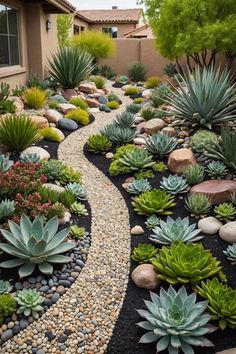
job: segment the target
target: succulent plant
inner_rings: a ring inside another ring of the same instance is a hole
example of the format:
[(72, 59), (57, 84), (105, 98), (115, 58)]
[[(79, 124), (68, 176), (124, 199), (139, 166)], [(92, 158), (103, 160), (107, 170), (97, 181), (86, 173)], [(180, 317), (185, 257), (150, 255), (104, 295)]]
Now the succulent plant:
[(5, 199), (0, 202), (0, 221), (2, 221), (11, 216), (12, 216), (15, 210), (14, 201), (10, 201), (9, 199)]
[(116, 124), (117, 124), (122, 127), (126, 127), (131, 128), (134, 123), (135, 119), (135, 115), (129, 112), (125, 111), (116, 116), (115, 120)]
[(134, 175), (137, 180), (144, 179), (150, 179), (155, 177), (154, 172), (153, 174), (152, 170), (148, 170), (150, 169), (146, 170), (142, 170), (138, 172), (137, 171)]
[(151, 230), (153, 229), (160, 224), (160, 218), (158, 218), (155, 214), (153, 215), (152, 215), (148, 217), (146, 222), (145, 223), (145, 224), (147, 228), (147, 229)]
[(160, 187), (171, 194), (185, 193), (188, 186), (186, 179), (185, 180), (182, 176), (174, 175), (170, 175), (167, 177), (163, 177), (161, 182), (160, 183)]
[(113, 123), (106, 126), (101, 130), (101, 134), (105, 135), (109, 140), (115, 143), (127, 143), (131, 141), (135, 138), (136, 134), (136, 131), (137, 130), (126, 127), (121, 127)]
[(64, 186), (65, 185), (71, 182), (74, 182), (81, 183), (81, 173), (75, 169), (71, 167), (64, 167), (61, 172), (59, 178), (60, 183)]
[(216, 277), (211, 280), (207, 280), (206, 282), (201, 282), (201, 285), (195, 287), (199, 295), (207, 300), (208, 300), (208, 304), (207, 311), (211, 316), (211, 320), (219, 321), (219, 326), (221, 330), (224, 330), (227, 326), (231, 328), (236, 328), (236, 290), (231, 288), (226, 284), (220, 283)]
[(90, 135), (87, 142), (88, 146), (88, 150), (91, 152), (98, 153), (109, 150), (111, 148), (112, 144), (110, 140), (105, 136), (101, 134), (97, 134), (95, 135)]
[(140, 104), (131, 103), (130, 105), (126, 106), (126, 111), (131, 113), (133, 114), (137, 114), (141, 109), (142, 105)]
[(228, 171), (226, 166), (222, 163), (218, 161), (213, 161), (207, 165), (207, 167), (206, 171), (209, 175), (210, 176), (214, 178), (219, 179), (224, 178)]
[(169, 209), (175, 205), (174, 198), (174, 197), (162, 190), (158, 189), (153, 189), (153, 190), (145, 192), (140, 195), (133, 198), (132, 205), (134, 206), (134, 210), (139, 214), (144, 215), (150, 215), (154, 214), (169, 215), (173, 213), (169, 210)]
[(215, 207), (214, 210), (216, 218), (220, 220), (227, 221), (232, 220), (235, 218), (236, 214), (236, 207), (231, 203), (221, 203), (221, 204)]
[(0, 324), (2, 324), (5, 318), (15, 313), (16, 309), (17, 306), (16, 301), (11, 294), (0, 294)]
[(192, 148), (195, 152), (203, 152), (208, 149), (206, 148), (209, 147), (214, 148), (215, 145), (218, 144), (218, 136), (214, 133), (210, 131), (206, 130), (198, 130), (192, 137), (190, 141), (190, 144)]
[(20, 266), (19, 271), (18, 272), (21, 278), (32, 274), (37, 264), (40, 271), (45, 274), (52, 274), (53, 270), (51, 263), (67, 263), (71, 261), (70, 257), (61, 254), (67, 252), (76, 246), (71, 242), (64, 242), (68, 234), (69, 230), (65, 229), (57, 233), (58, 227), (58, 221), (57, 217), (52, 218), (44, 225), (42, 216), (37, 216), (32, 223), (27, 216), (23, 215), (20, 220), (20, 225), (18, 225), (14, 222), (8, 220), (8, 225), (11, 232), (3, 229), (0, 229), (3, 236), (8, 242), (8, 244), (4, 243), (0, 243), (0, 249), (9, 254), (17, 257), (11, 260), (1, 262), (0, 267), (5, 268), (12, 268)]
[(163, 246), (159, 251), (156, 257), (151, 260), (157, 272), (157, 277), (162, 280), (166, 281), (173, 285), (178, 283), (187, 284), (198, 284), (201, 280), (210, 278), (220, 272), (222, 267), (220, 262), (211, 254), (210, 250), (204, 250), (202, 243), (187, 243), (176, 241), (169, 246)]
[(0, 155), (0, 170), (4, 172), (6, 172), (10, 169), (14, 162), (13, 161), (9, 159), (9, 157), (4, 155)]
[(12, 287), (9, 281), (0, 280), (0, 294), (6, 293), (10, 293), (12, 291), (13, 287), (13, 285)]
[(169, 154), (176, 147), (177, 143), (177, 139), (166, 134), (159, 132), (149, 137), (146, 141), (146, 147), (148, 151), (155, 155), (163, 156)]
[(77, 225), (72, 225), (70, 228), (70, 236), (74, 239), (83, 239), (84, 236), (88, 235), (88, 231), (87, 233), (84, 227), (80, 227)]
[(18, 314), (24, 314), (24, 316), (33, 316), (33, 318), (38, 319), (39, 317), (39, 312), (43, 311), (43, 307), (41, 306), (44, 301), (44, 297), (40, 295), (40, 291), (39, 293), (36, 289), (23, 289), (17, 293), (16, 300), (19, 306), (19, 308), (17, 311)]
[(162, 161), (155, 163), (152, 167), (153, 171), (158, 172), (162, 172), (168, 169), (167, 165)]
[(148, 310), (136, 310), (145, 320), (136, 324), (140, 327), (149, 331), (140, 338), (139, 343), (148, 343), (157, 342), (156, 347), (156, 352), (158, 353), (167, 349), (169, 354), (178, 354), (180, 349), (184, 354), (193, 354), (194, 352), (192, 346), (211, 347), (214, 345), (203, 335), (215, 331), (217, 328), (208, 323), (211, 317), (207, 314), (203, 314), (207, 306), (207, 301), (201, 302), (196, 302), (196, 294), (194, 293), (188, 295), (184, 285), (177, 292), (171, 285), (166, 292), (162, 287), (160, 290), (160, 295), (150, 292), (151, 300), (153, 301), (144, 301)]
[(131, 151), (127, 151), (119, 160), (119, 162), (123, 165), (128, 167), (132, 170), (137, 170), (146, 168), (150, 167), (155, 163), (153, 160), (151, 155), (145, 150), (141, 148), (136, 148)]
[(75, 194), (70, 190), (66, 190), (66, 188), (64, 191), (60, 193), (59, 198), (60, 203), (62, 203), (65, 207), (69, 209), (71, 205), (75, 202), (76, 202), (77, 198)]
[(69, 211), (79, 216), (85, 215), (87, 211), (85, 207), (82, 203), (78, 202), (74, 202), (70, 207)]
[(190, 165), (184, 170), (183, 175), (187, 181), (189, 185), (194, 185), (198, 184), (202, 182), (204, 178), (204, 171), (205, 171), (204, 167), (198, 164), (194, 164), (196, 165)]
[(65, 189), (72, 192), (77, 198), (77, 199), (82, 200), (86, 200), (87, 198), (87, 192), (86, 188), (78, 183), (74, 182), (75, 183), (70, 183), (65, 186)]
[(27, 152), (29, 153), (21, 153), (20, 158), (21, 161), (24, 162), (38, 163), (40, 161), (40, 157), (38, 153), (33, 153)]
[(137, 195), (146, 191), (148, 191), (152, 188), (148, 180), (149, 179), (141, 179), (139, 180), (135, 180), (132, 182), (128, 184), (127, 189), (126, 189), (128, 193)]
[(231, 261), (231, 264), (234, 265), (236, 264), (236, 243), (232, 243), (234, 244), (228, 246), (226, 250), (223, 250), (223, 252), (226, 256), (229, 261)]
[(141, 243), (138, 245), (139, 246), (134, 248), (132, 254), (131, 253), (131, 258), (135, 261), (141, 264), (146, 263), (150, 263), (150, 260), (157, 254), (158, 250), (156, 247), (150, 244), (143, 244)]
[(160, 219), (160, 226), (155, 227), (153, 230), (154, 234), (152, 234), (149, 238), (152, 242), (160, 244), (166, 245), (170, 244), (175, 241), (188, 242), (194, 242), (198, 241), (204, 237), (200, 235), (201, 231), (200, 229), (196, 229), (196, 224), (190, 225), (188, 217), (182, 219), (179, 217), (175, 220), (169, 217), (168, 216), (166, 222)]
[(190, 212), (193, 214), (198, 215), (202, 215), (207, 214), (210, 210), (212, 206), (212, 204), (208, 196), (198, 193), (200, 194), (194, 194), (188, 195), (188, 196), (185, 200), (185, 208)]
[(62, 174), (62, 172), (65, 167), (60, 160), (51, 159), (48, 161), (44, 161), (42, 164), (42, 165), (38, 171), (38, 176), (42, 175), (42, 174), (47, 176), (47, 180), (48, 182), (52, 182), (56, 180), (59, 180)]

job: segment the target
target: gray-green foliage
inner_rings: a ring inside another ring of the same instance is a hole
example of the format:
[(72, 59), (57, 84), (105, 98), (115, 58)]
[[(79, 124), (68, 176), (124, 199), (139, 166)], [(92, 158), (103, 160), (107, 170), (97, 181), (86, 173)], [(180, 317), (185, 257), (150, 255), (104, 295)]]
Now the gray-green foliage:
[(127, 143), (131, 141), (135, 138), (136, 134), (136, 130), (131, 128), (125, 127), (121, 127), (116, 124), (112, 123), (106, 126), (101, 130), (101, 134), (105, 135), (109, 140), (115, 143)]
[(14, 201), (10, 201), (9, 199), (5, 199), (0, 202), (0, 221), (2, 221), (11, 216), (12, 216), (15, 210)]
[(135, 115), (129, 112), (125, 111), (117, 115), (115, 119), (115, 123), (122, 127), (126, 127), (131, 128), (134, 123), (135, 119)]
[(160, 218), (158, 217), (154, 214), (154, 215), (149, 216), (146, 221), (145, 224), (147, 229), (151, 230), (153, 229), (160, 224)]
[(175, 194), (182, 193), (186, 192), (188, 185), (187, 181), (182, 176), (174, 175), (170, 175), (167, 177), (163, 177), (161, 182), (160, 183), (160, 187), (165, 190), (171, 194)]
[(6, 293), (10, 293), (12, 291), (13, 287), (10, 283), (9, 281), (0, 280), (0, 294)]
[(218, 137), (214, 132), (206, 130), (199, 130), (191, 137), (190, 144), (193, 150), (197, 152), (202, 152), (208, 149), (207, 148), (207, 147), (214, 148), (215, 144), (216, 146), (218, 142)]
[(14, 162), (13, 161), (9, 159), (9, 157), (4, 155), (0, 155), (0, 170), (4, 172), (6, 172), (10, 169)]
[(126, 152), (119, 160), (119, 162), (123, 165), (128, 167), (132, 170), (139, 170), (139, 169), (151, 167), (155, 162), (153, 160), (151, 155), (145, 150), (141, 148), (136, 148), (134, 149)]
[(231, 261), (231, 264), (234, 265), (236, 264), (236, 243), (232, 243), (234, 244), (228, 246), (226, 250), (223, 250), (223, 252), (226, 256), (229, 261)]
[(204, 167), (198, 164), (194, 164), (196, 165), (190, 165), (184, 170), (183, 175), (187, 181), (190, 185), (195, 185), (200, 183), (203, 181), (205, 173), (205, 171)]
[(162, 133), (158, 133), (153, 135), (149, 137), (146, 141), (146, 147), (148, 151), (155, 155), (163, 156), (168, 154), (176, 147), (177, 143), (177, 139), (166, 134)]
[(77, 198), (77, 199), (82, 200), (86, 200), (87, 198), (87, 192), (86, 188), (78, 183), (77, 183), (73, 182), (75, 183), (70, 183), (65, 186), (65, 189), (72, 192)]
[(202, 194), (190, 194), (185, 200), (185, 206), (188, 211), (196, 215), (201, 215), (206, 214), (210, 211), (212, 204), (210, 200), (206, 195)]
[(219, 179), (224, 178), (228, 171), (225, 165), (219, 161), (213, 161), (207, 165), (207, 167), (206, 172), (207, 172), (209, 176)]
[(128, 184), (127, 189), (126, 189), (128, 193), (137, 195), (148, 190), (152, 190), (150, 189), (152, 188), (150, 182), (149, 183), (148, 179), (141, 179), (139, 180), (135, 180), (132, 182)]
[(131, 65), (128, 70), (128, 75), (131, 81), (137, 82), (141, 81), (145, 81), (146, 75), (147, 74), (147, 70), (145, 66), (142, 63), (138, 62)]
[(27, 152), (29, 153), (21, 153), (20, 158), (21, 161), (24, 162), (38, 163), (40, 161), (40, 157), (38, 153), (33, 153)]
[(40, 318), (39, 317), (39, 312), (43, 311), (42, 303), (44, 302), (44, 298), (45, 297), (41, 296), (40, 292), (35, 289), (23, 289), (17, 293), (16, 300), (19, 306), (19, 308), (17, 311), (18, 314), (23, 314), (27, 317), (31, 315), (36, 319)]
[(137, 114), (141, 109), (142, 105), (141, 107), (141, 104), (139, 104), (131, 103), (130, 105), (126, 106), (126, 111), (127, 111), (133, 114)]

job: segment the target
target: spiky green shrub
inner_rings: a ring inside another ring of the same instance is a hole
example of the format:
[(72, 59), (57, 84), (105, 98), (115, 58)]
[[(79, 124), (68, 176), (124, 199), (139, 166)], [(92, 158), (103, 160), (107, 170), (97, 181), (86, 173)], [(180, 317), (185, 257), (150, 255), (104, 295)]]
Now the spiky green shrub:
[(234, 265), (236, 264), (236, 243), (233, 244), (227, 247), (227, 249), (222, 252), (226, 255), (226, 256), (229, 261), (231, 261), (231, 264)]
[(6, 113), (10, 114), (14, 114), (16, 112), (16, 108), (13, 102), (14, 101), (6, 100), (0, 100), (0, 115), (6, 114)]
[(119, 107), (119, 103), (116, 101), (109, 101), (108, 103), (107, 101), (106, 107), (111, 109), (112, 110), (120, 108)]
[(0, 294), (0, 324), (2, 324), (5, 318), (11, 315), (16, 312), (16, 310), (17, 306), (16, 301), (11, 294)]
[(1, 222), (7, 218), (8, 218), (13, 215), (13, 214), (15, 210), (14, 201), (11, 201), (7, 199), (0, 201), (0, 220)]
[(68, 47), (64, 46), (59, 48), (55, 54), (53, 54), (52, 58), (49, 63), (50, 68), (48, 73), (65, 89), (74, 88), (91, 73), (94, 68), (93, 63), (93, 57), (87, 52), (79, 49), (75, 47)]
[(128, 87), (127, 87), (124, 94), (127, 96), (135, 95), (139, 93), (140, 91), (140, 89), (138, 87), (130, 86)]
[(40, 292), (35, 289), (23, 289), (17, 293), (16, 300), (19, 306), (19, 308), (17, 311), (18, 314), (23, 314), (28, 317), (28, 316), (32, 315), (33, 318), (38, 319), (39, 317), (39, 312), (43, 311), (42, 303), (44, 302), (44, 298), (45, 297), (41, 296)]
[(212, 204), (209, 197), (203, 194), (199, 194), (201, 193), (197, 194), (190, 194), (185, 200), (185, 208), (190, 212), (195, 215), (203, 215), (209, 213), (212, 206)]
[(89, 117), (89, 113), (85, 110), (82, 109), (78, 107), (79, 108), (75, 108), (77, 109), (72, 110), (65, 115), (66, 118), (71, 119), (75, 121), (80, 124), (84, 125), (88, 125), (90, 121)]
[(214, 212), (217, 219), (224, 221), (227, 221), (234, 220), (236, 215), (236, 207), (231, 203), (222, 203), (214, 208)]
[(98, 89), (103, 89), (106, 83), (106, 79), (105, 81), (104, 77), (96, 75), (93, 75), (89, 77), (89, 81), (94, 82), (97, 88)]
[(58, 221), (57, 217), (52, 218), (44, 225), (42, 216), (37, 216), (32, 223), (27, 216), (23, 215), (21, 217), (20, 226), (11, 221), (8, 221), (10, 232), (3, 229), (0, 230), (3, 236), (9, 243), (0, 243), (0, 249), (11, 256), (15, 256), (16, 258), (6, 261), (0, 262), (0, 267), (5, 268), (12, 268), (20, 266), (18, 273), (21, 278), (26, 277), (33, 273), (33, 272), (37, 264), (39, 271), (45, 274), (52, 274), (53, 270), (51, 263), (67, 263), (71, 261), (70, 257), (61, 254), (67, 252), (76, 246), (74, 243), (64, 242), (70, 230), (64, 229), (57, 234), (58, 226)]
[(134, 114), (131, 113), (126, 111), (121, 112), (123, 113), (117, 114), (117, 115), (115, 119), (115, 123), (122, 127), (126, 127), (131, 128), (133, 125), (135, 121), (135, 118)]
[(175, 241), (169, 246), (163, 246), (159, 251), (156, 257), (151, 260), (157, 272), (157, 277), (162, 280), (174, 285), (179, 283), (186, 284), (198, 284), (201, 280), (210, 278), (220, 272), (222, 267), (220, 262), (214, 257), (210, 251), (204, 249), (201, 243), (186, 243)]
[(90, 152), (99, 153), (109, 150), (112, 146), (112, 144), (110, 140), (105, 136), (101, 134), (96, 134), (94, 135), (90, 135), (87, 142), (88, 146), (88, 149)]
[(166, 245), (170, 244), (175, 241), (188, 242), (194, 242), (198, 241), (204, 237), (200, 235), (201, 231), (200, 229), (196, 229), (196, 224), (191, 224), (190, 226), (189, 218), (187, 217), (183, 219), (179, 217), (175, 220), (169, 217), (168, 216), (166, 222), (160, 219), (160, 226), (153, 228), (153, 233), (149, 238), (152, 242), (160, 244)]
[(201, 183), (203, 180), (205, 175), (205, 171), (204, 167), (198, 164), (194, 164), (196, 165), (190, 165), (184, 170), (183, 175), (187, 181), (190, 185), (195, 185)]
[(126, 111), (132, 113), (132, 114), (136, 114), (140, 111), (142, 106), (140, 105), (142, 104), (138, 104), (132, 103), (130, 105), (126, 106)]
[(195, 152), (204, 152), (206, 149), (207, 151), (207, 147), (214, 148), (214, 146), (218, 144), (218, 136), (213, 132), (206, 130), (199, 130), (191, 137), (190, 144), (190, 145)]
[(39, 134), (40, 132), (40, 134), (43, 138), (48, 140), (53, 141), (60, 143), (61, 141), (61, 137), (57, 131), (56, 131), (51, 127), (45, 127), (47, 128), (40, 129)]
[(141, 243), (138, 245), (139, 246), (134, 248), (132, 254), (131, 253), (131, 258), (135, 261), (141, 264), (146, 263), (150, 263), (150, 260), (157, 254), (158, 250), (155, 246), (148, 244), (141, 244)]
[(4, 172), (6, 172), (10, 169), (14, 162), (12, 161), (14, 160), (10, 160), (8, 156), (2, 155), (0, 155), (0, 170)]
[(119, 160), (119, 162), (123, 165), (128, 167), (132, 170), (137, 170), (146, 168), (150, 167), (155, 163), (152, 159), (152, 155), (148, 155), (150, 154), (145, 150), (141, 148), (136, 148), (130, 151), (127, 151)]
[(170, 153), (176, 147), (177, 143), (177, 139), (166, 134), (159, 132), (149, 137), (146, 141), (146, 147), (148, 151), (155, 155), (159, 155), (161, 157)]
[(66, 190), (61, 193), (60, 193), (59, 197), (59, 201), (67, 208), (69, 209), (71, 205), (75, 202), (76, 202), (77, 199), (75, 195), (72, 191), (68, 190)]
[(116, 75), (116, 73), (111, 69), (112, 68), (108, 65), (105, 64), (100, 67), (99, 68), (99, 74), (104, 77), (108, 79), (113, 79)]
[(14, 151), (21, 151), (32, 145), (40, 140), (40, 136), (39, 131), (35, 124), (27, 117), (23, 115), (12, 115), (0, 120), (0, 147), (5, 150)]
[(153, 190), (145, 192), (138, 196), (133, 198), (132, 204), (134, 208), (134, 209), (138, 214), (145, 215), (159, 214), (162, 215), (169, 215), (173, 213), (169, 210), (169, 209), (175, 205), (174, 198), (173, 196), (160, 189), (153, 189)]
[(112, 92), (108, 94), (107, 98), (109, 102), (111, 101), (115, 101), (120, 104), (122, 103), (120, 99), (117, 95)]
[(21, 153), (20, 158), (21, 161), (27, 163), (38, 163), (40, 161), (40, 157), (38, 153), (37, 153), (23, 152), (25, 153)]
[(145, 81), (147, 72), (147, 70), (146, 68), (142, 63), (138, 62), (131, 65), (128, 70), (128, 75), (130, 80), (135, 82), (144, 81)]
[(158, 218), (155, 214), (150, 216), (149, 216), (146, 221), (145, 224), (147, 229), (150, 230), (154, 229), (154, 228), (160, 224), (160, 218)]
[(132, 139), (134, 139), (136, 135), (136, 131), (137, 130), (126, 127), (121, 127), (113, 123), (106, 125), (101, 131), (100, 131), (102, 135), (105, 135), (111, 142), (116, 143), (120, 143), (124, 144), (134, 140)]
[(211, 317), (204, 313), (207, 306), (207, 302), (196, 302), (196, 293), (189, 295), (183, 285), (177, 293), (171, 285), (166, 292), (163, 288), (161, 288), (159, 297), (157, 294), (150, 292), (151, 298), (152, 301), (144, 301), (148, 311), (144, 310), (137, 310), (138, 312), (145, 320), (136, 324), (140, 327), (149, 331), (140, 338), (139, 343), (148, 343), (157, 342), (156, 347), (157, 353), (167, 349), (169, 354), (178, 354), (180, 349), (184, 354), (193, 354), (194, 352), (192, 346), (211, 347), (214, 345), (203, 335), (215, 331), (217, 328), (208, 323)]
[(12, 291), (13, 287), (10, 283), (9, 281), (0, 280), (0, 294), (9, 293)]
[(87, 191), (85, 187), (78, 183), (74, 183), (76, 182), (72, 183), (68, 183), (65, 187), (65, 188), (67, 191), (71, 191), (76, 197), (77, 199), (82, 200), (86, 200), (87, 198)]
[(35, 87), (33, 87), (25, 90), (24, 95), (24, 101), (29, 108), (36, 109), (36, 110), (42, 108), (46, 103), (46, 98), (47, 100), (46, 94), (44, 91), (39, 88)]
[(208, 301), (207, 311), (211, 316), (211, 320), (219, 322), (219, 326), (222, 331), (227, 327), (236, 328), (236, 290), (231, 288), (226, 284), (220, 283), (216, 277), (211, 280), (207, 280), (206, 282), (201, 282), (201, 285), (197, 286), (196, 289), (199, 295)]
[(219, 68), (216, 70), (213, 65), (209, 68), (205, 67), (201, 70), (200, 67), (196, 67), (194, 73), (191, 73), (190, 70), (181, 77), (181, 81), (176, 77), (178, 84), (178, 86), (172, 94), (167, 94), (165, 98), (170, 107), (169, 112), (170, 115), (174, 115), (178, 119), (186, 119), (192, 122), (211, 129), (213, 124), (220, 123), (230, 120), (235, 119), (236, 112), (235, 97), (235, 84), (232, 83), (232, 79), (229, 72), (225, 69), (223, 71)]
[(145, 83), (145, 87), (148, 89), (152, 89), (157, 87), (158, 86), (159, 86), (162, 80), (159, 76), (150, 76), (152, 77), (148, 77)]
[(147, 179), (143, 179), (137, 180), (135, 179), (133, 182), (129, 183), (126, 189), (128, 193), (132, 194), (137, 195), (146, 191), (148, 191), (152, 189), (151, 185)]
[(69, 101), (69, 103), (75, 105), (77, 107), (82, 108), (80, 109), (87, 111), (89, 107), (86, 101), (82, 98), (77, 96), (73, 96)]
[(158, 87), (159, 88), (154, 89), (151, 97), (150, 98), (150, 102), (153, 107), (157, 108), (165, 103), (165, 98), (167, 94), (171, 94), (171, 90), (170, 90), (169, 86), (163, 84)]
[(115, 176), (128, 173), (131, 172), (131, 169), (121, 164), (119, 160), (126, 152), (131, 151), (136, 148), (135, 147), (133, 144), (126, 144), (128, 145), (121, 146), (117, 148), (115, 153), (112, 159), (112, 161), (109, 167), (109, 173), (111, 176)]
[(182, 176), (174, 175), (170, 175), (167, 177), (163, 177), (160, 183), (160, 187), (171, 194), (174, 194), (185, 193), (188, 187), (188, 184), (186, 180)]
[(142, 109), (141, 114), (140, 114), (142, 118), (146, 121), (150, 120), (154, 118), (156, 118), (157, 111), (154, 109), (150, 107)]
[(207, 167), (206, 171), (210, 177), (211, 176), (213, 178), (220, 179), (224, 178), (228, 171), (225, 165), (219, 161), (213, 161), (207, 165)]
[(174, 77), (177, 73), (178, 75), (178, 72), (176, 68), (176, 64), (171, 62), (167, 64), (164, 69), (164, 73), (170, 77)]

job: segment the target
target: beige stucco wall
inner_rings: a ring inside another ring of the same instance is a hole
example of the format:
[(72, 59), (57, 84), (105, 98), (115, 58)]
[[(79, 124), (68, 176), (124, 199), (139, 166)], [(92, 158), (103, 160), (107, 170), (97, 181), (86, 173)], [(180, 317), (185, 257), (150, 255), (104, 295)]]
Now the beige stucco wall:
[(127, 32), (129, 32), (135, 29), (136, 28), (136, 24), (114, 24), (105, 23), (101, 24), (92, 24), (90, 25), (90, 29), (96, 31), (102, 31), (102, 28), (111, 27), (117, 27), (118, 29), (118, 38), (123, 38)]
[(78, 27), (82, 27), (81, 26), (85, 28), (86, 29), (90, 28), (89, 27), (89, 23), (80, 18), (76, 17), (74, 17), (74, 26)]

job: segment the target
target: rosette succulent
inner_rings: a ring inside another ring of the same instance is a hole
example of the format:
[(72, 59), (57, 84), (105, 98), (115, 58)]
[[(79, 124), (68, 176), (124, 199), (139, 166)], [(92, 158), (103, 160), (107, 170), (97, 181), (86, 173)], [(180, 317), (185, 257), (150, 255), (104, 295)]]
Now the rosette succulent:
[(31, 315), (36, 319), (40, 318), (39, 317), (39, 312), (43, 311), (42, 303), (44, 302), (44, 297), (40, 295), (40, 291), (39, 293), (36, 289), (22, 289), (24, 290), (18, 292), (17, 295), (16, 300), (19, 306), (19, 308), (17, 311), (18, 315), (23, 313), (27, 317)]
[(154, 214), (169, 215), (173, 213), (169, 210), (169, 209), (175, 205), (174, 198), (173, 196), (160, 189), (156, 189), (149, 191), (145, 192), (138, 196), (133, 198), (132, 205), (134, 206), (134, 210), (139, 214), (144, 215), (150, 215)]
[(188, 188), (188, 184), (186, 180), (182, 176), (174, 175), (170, 175), (167, 177), (163, 177), (161, 182), (160, 183), (160, 188), (164, 189), (165, 190), (171, 194), (185, 193), (187, 188)]
[(132, 170), (137, 170), (150, 167), (155, 163), (152, 159), (152, 155), (148, 155), (150, 154), (145, 150), (141, 148), (136, 148), (134, 149), (126, 152), (119, 160), (119, 162), (123, 165), (128, 167)]
[(79, 216), (85, 215), (85, 214), (87, 211), (85, 207), (82, 203), (78, 202), (74, 202), (70, 207), (69, 211)]
[(167, 349), (169, 354), (177, 354), (181, 351), (186, 354), (193, 354), (194, 352), (192, 346), (211, 347), (214, 345), (203, 335), (215, 331), (217, 328), (208, 323), (212, 317), (204, 313), (208, 304), (207, 301), (200, 302), (196, 302), (196, 294), (194, 293), (188, 295), (184, 286), (182, 286), (178, 292), (171, 286), (170, 286), (167, 291), (162, 288), (160, 290), (160, 295), (150, 292), (151, 300), (153, 301), (144, 301), (147, 308), (147, 310), (137, 310), (141, 317), (142, 317), (146, 320), (136, 324), (149, 332), (143, 335), (139, 341), (141, 343), (148, 343), (157, 342), (156, 347), (157, 354), (158, 353)]
[(226, 250), (223, 250), (223, 252), (226, 256), (229, 261), (231, 261), (231, 264), (234, 265), (236, 264), (236, 243), (233, 244), (228, 246)]
[(13, 215), (13, 214), (15, 210), (14, 201), (10, 201), (9, 199), (5, 199), (0, 202), (0, 221), (2, 221), (7, 218)]
[(193, 135), (190, 141), (190, 144), (193, 150), (197, 152), (203, 152), (208, 149), (207, 148), (207, 147), (211, 147), (214, 148), (214, 146), (218, 144), (218, 136), (214, 133), (210, 131), (206, 130), (199, 130)]
[(38, 153), (33, 153), (27, 152), (29, 153), (21, 153), (20, 158), (21, 161), (27, 163), (38, 163), (40, 161), (40, 157)]
[(212, 204), (208, 196), (198, 193), (200, 194), (190, 194), (185, 200), (185, 208), (190, 212), (195, 215), (202, 215), (206, 214), (210, 211)]
[(115, 123), (122, 127), (127, 127), (131, 128), (134, 123), (135, 119), (135, 115), (129, 112), (125, 111), (117, 115), (115, 119)]
[(204, 167), (198, 164), (194, 164), (196, 165), (189, 165), (185, 170), (183, 173), (183, 175), (187, 181), (190, 185), (194, 185), (198, 184), (202, 182), (204, 178), (204, 174), (205, 170)]
[(71, 258), (62, 254), (70, 250), (75, 247), (75, 244), (71, 242), (64, 242), (69, 232), (67, 228), (57, 233), (58, 227), (58, 218), (56, 217), (52, 218), (44, 225), (42, 216), (37, 216), (32, 223), (27, 216), (23, 215), (20, 220), (20, 225), (18, 225), (14, 222), (8, 220), (9, 231), (1, 229), (2, 236), (9, 242), (7, 243), (0, 243), (0, 249), (8, 254), (17, 257), (13, 259), (1, 262), (0, 267), (5, 268), (13, 268), (19, 266), (19, 275), (21, 278), (31, 275), (37, 265), (41, 272), (48, 275), (53, 273), (53, 266), (50, 264), (58, 263), (62, 264), (70, 262)]
[(121, 127), (118, 125), (114, 123), (113, 123), (106, 126), (101, 130), (101, 134), (106, 136), (111, 142), (116, 143), (127, 143), (131, 141), (135, 138), (136, 134), (136, 131), (137, 130), (126, 127)]
[(207, 165), (207, 167), (206, 171), (208, 174), (210, 176), (214, 178), (219, 179), (224, 178), (224, 177), (227, 173), (228, 172), (227, 168), (224, 164), (219, 161), (213, 161)]
[(169, 217), (168, 216), (166, 222), (160, 219), (160, 226), (155, 227), (153, 230), (154, 234), (152, 234), (149, 238), (152, 242), (160, 244), (166, 245), (170, 244), (175, 241), (190, 242), (194, 242), (198, 241), (204, 237), (200, 235), (201, 231), (200, 229), (196, 229), (196, 224), (190, 225), (188, 217), (182, 219), (179, 217), (175, 220)]
[(0, 170), (4, 172), (6, 172), (10, 169), (14, 162), (15, 161), (10, 160), (8, 156), (2, 155), (0, 155)]
[(126, 189), (128, 193), (137, 195), (146, 191), (148, 191), (152, 189), (150, 182), (149, 183), (148, 179), (141, 179), (139, 180), (135, 180), (132, 182), (128, 184), (127, 189)]
[(212, 277), (220, 272), (222, 267), (220, 262), (212, 255), (210, 251), (204, 249), (201, 243), (194, 244), (194, 243), (186, 243), (175, 241), (169, 247), (163, 246), (155, 258), (152, 259), (152, 263), (156, 269), (158, 278), (168, 282), (173, 285), (178, 283), (187, 284), (187, 283), (196, 284), (205, 279)]
[(10, 293), (12, 291), (13, 287), (13, 285), (12, 287), (9, 281), (0, 280), (0, 294), (6, 293)]
[(151, 230), (153, 229), (160, 224), (160, 218), (159, 218), (154, 214), (147, 218), (147, 221), (145, 223), (147, 229)]
[(149, 137), (146, 141), (146, 147), (148, 151), (155, 155), (163, 156), (169, 154), (176, 147), (177, 143), (177, 139), (166, 134), (162, 133), (158, 133), (153, 135)]
[(91, 152), (98, 153), (109, 150), (111, 148), (112, 144), (110, 140), (105, 135), (99, 134), (95, 134), (97, 135), (90, 135), (87, 142), (88, 146), (88, 150)]
[(157, 255), (158, 250), (156, 247), (150, 244), (142, 244), (140, 243), (133, 251), (131, 257), (133, 260), (141, 264), (144, 263), (150, 263), (151, 258), (155, 257), (156, 253)]
[(231, 203), (222, 203), (214, 208), (215, 215), (217, 219), (225, 221), (235, 220), (234, 219), (236, 215), (236, 207)]
[(75, 183), (70, 183), (65, 186), (65, 188), (66, 190), (71, 192), (75, 195), (77, 199), (82, 200), (86, 200), (87, 198), (87, 191), (85, 187), (80, 185), (79, 183), (73, 182)]

